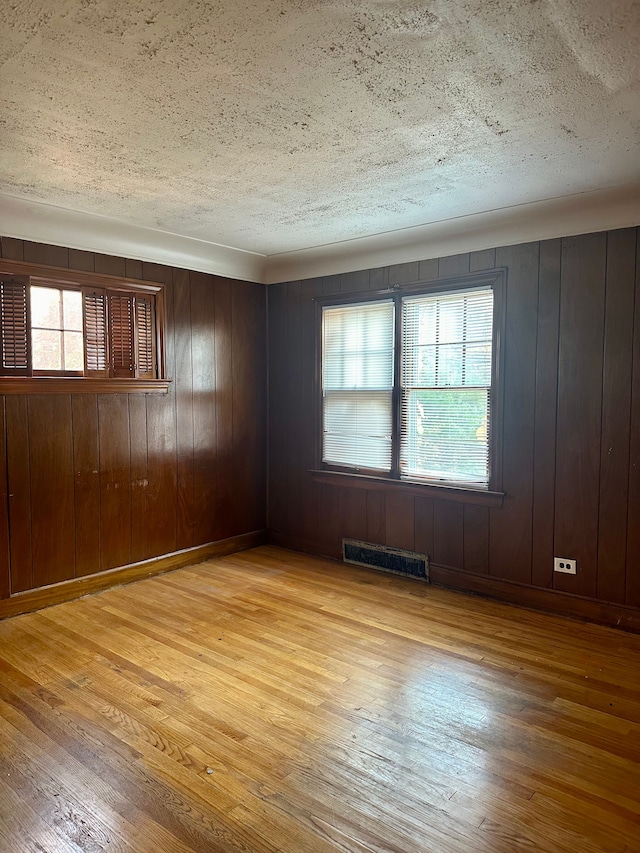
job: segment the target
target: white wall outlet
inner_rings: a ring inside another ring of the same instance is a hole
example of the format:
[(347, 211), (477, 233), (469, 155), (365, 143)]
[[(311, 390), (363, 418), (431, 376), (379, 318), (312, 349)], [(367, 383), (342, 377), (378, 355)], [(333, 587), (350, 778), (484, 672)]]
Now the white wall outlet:
[(577, 560), (569, 559), (558, 557), (554, 557), (554, 572), (576, 575), (577, 569)]

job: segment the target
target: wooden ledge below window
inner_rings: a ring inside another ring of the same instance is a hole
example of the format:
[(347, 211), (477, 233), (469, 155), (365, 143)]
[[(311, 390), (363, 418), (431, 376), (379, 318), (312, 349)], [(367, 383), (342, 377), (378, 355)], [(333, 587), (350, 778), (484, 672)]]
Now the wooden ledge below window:
[(464, 487), (415, 482), (324, 470), (311, 470), (312, 479), (316, 482), (346, 488), (356, 488), (369, 490), (384, 491), (417, 497), (426, 497), (442, 500), (499, 508), (503, 506), (504, 492), (493, 491)]
[(172, 380), (111, 378), (68, 377), (0, 377), (0, 395), (15, 394), (76, 394), (80, 393), (103, 394), (141, 393), (166, 394)]

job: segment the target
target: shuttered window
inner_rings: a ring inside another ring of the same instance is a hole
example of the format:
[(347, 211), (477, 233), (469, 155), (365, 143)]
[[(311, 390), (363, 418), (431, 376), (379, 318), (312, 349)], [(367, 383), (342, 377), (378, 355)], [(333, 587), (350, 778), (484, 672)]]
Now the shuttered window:
[(3, 376), (67, 376), (142, 379), (161, 379), (158, 361), (157, 293), (139, 292), (130, 289), (61, 285), (38, 278), (2, 276), (0, 280), (0, 371)]
[(107, 298), (104, 289), (84, 289), (83, 294), (84, 326), (85, 344), (85, 371), (88, 375), (99, 376), (108, 376), (107, 338), (106, 334), (107, 326)]
[(130, 378), (135, 375), (134, 324), (134, 307), (135, 299), (134, 295), (113, 294), (109, 296), (109, 336), (112, 376)]
[(411, 288), (407, 295), (400, 292), (381, 300), (322, 306), (322, 465), (371, 472), (394, 479), (484, 489), (489, 489), (492, 471), (491, 454), (495, 396), (492, 387), (495, 351), (494, 292), (492, 284), (465, 287), (458, 283), (446, 290)]
[(137, 295), (135, 305), (135, 316), (137, 375), (141, 378), (153, 378), (155, 374), (155, 345), (153, 300), (148, 297)]
[(3, 375), (29, 375), (31, 370), (29, 335), (29, 315), (28, 278), (1, 278), (0, 283), (0, 318), (1, 354), (1, 366)]

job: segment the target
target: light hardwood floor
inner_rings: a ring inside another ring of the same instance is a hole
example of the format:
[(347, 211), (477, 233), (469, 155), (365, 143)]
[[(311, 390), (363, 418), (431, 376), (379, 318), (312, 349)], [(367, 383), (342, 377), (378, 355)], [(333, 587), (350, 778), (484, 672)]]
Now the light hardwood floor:
[(509, 853), (513, 851), (637, 853), (640, 849), (640, 636), (544, 615), (270, 547), (262, 547), (0, 623), (0, 849), (2, 853), (84, 851), (306, 853), (424, 853)]

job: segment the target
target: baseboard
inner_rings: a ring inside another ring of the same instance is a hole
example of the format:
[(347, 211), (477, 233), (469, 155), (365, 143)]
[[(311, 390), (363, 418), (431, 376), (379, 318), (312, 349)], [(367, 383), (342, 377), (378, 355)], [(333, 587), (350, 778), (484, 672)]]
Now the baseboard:
[[(430, 579), (433, 584), (465, 593), (479, 595), (517, 605), (634, 632), (640, 634), (640, 610), (620, 604), (599, 601), (567, 593), (474, 574), (446, 566), (430, 563)], [(267, 535), (269, 543), (281, 547), (338, 560), (342, 558), (340, 544), (335, 547), (297, 536), (292, 536), (278, 531), (268, 530)]]
[(55, 584), (19, 593), (0, 601), (0, 619), (33, 611), (68, 601), (113, 587), (146, 578), (214, 558), (246, 550), (266, 543), (267, 537), (265, 530), (259, 530), (185, 549), (84, 577), (72, 579)]
[(454, 568), (430, 563), (430, 579), (433, 584), (467, 593), (476, 594), (522, 606), (618, 628), (640, 634), (640, 609), (620, 604), (600, 601), (560, 591), (531, 586), (511, 581), (473, 574)]
[(267, 543), (273, 545), (287, 549), (338, 560), (342, 560), (342, 554), (341, 541), (332, 547), (325, 542), (320, 542), (302, 537), (288, 534), (273, 530), (267, 530)]

